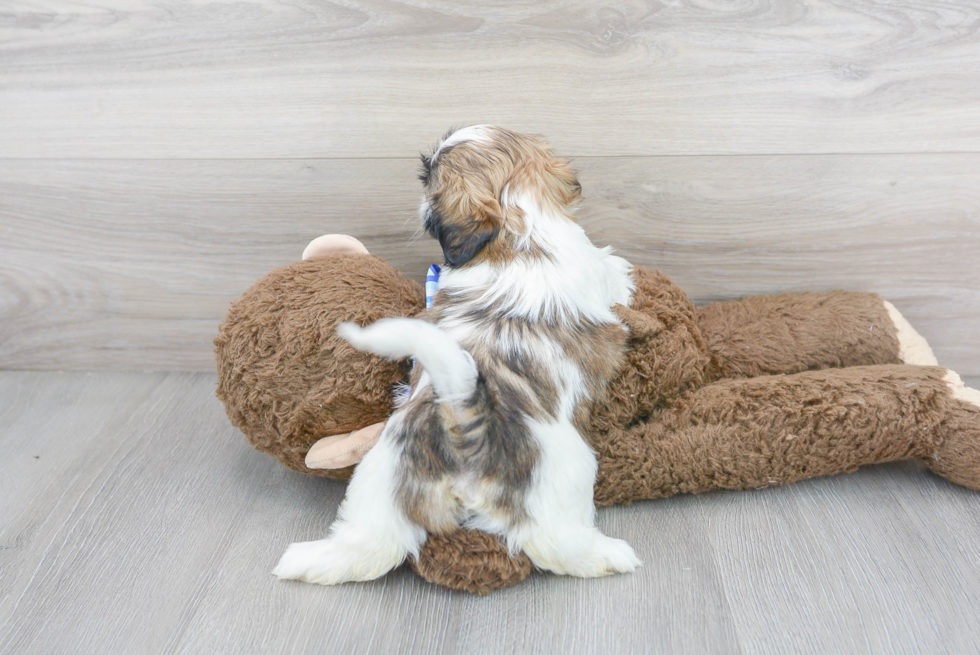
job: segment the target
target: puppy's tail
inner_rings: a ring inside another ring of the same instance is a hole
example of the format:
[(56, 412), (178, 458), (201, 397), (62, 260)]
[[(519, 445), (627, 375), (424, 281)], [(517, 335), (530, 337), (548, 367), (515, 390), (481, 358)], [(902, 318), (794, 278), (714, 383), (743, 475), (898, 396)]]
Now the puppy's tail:
[(434, 391), (440, 400), (462, 400), (470, 397), (476, 390), (478, 371), (472, 356), (445, 332), (429, 322), (417, 319), (397, 318), (380, 319), (366, 328), (361, 328), (349, 322), (340, 324), (337, 329), (338, 334), (358, 349), (391, 358), (415, 357), (432, 379)]

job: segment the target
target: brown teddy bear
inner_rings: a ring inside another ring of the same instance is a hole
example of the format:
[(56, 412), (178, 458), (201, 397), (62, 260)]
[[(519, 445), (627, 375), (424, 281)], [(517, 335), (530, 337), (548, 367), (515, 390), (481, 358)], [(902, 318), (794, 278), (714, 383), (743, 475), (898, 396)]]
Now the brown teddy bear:
[[(594, 498), (598, 506), (717, 489), (752, 489), (853, 470), (865, 464), (917, 458), (951, 482), (980, 490), (980, 392), (964, 386), (955, 372), (938, 367), (930, 349), (894, 307), (875, 294), (837, 292), (763, 296), (696, 307), (665, 274), (634, 267), (636, 290), (631, 306), (616, 309), (630, 332), (626, 364), (610, 385), (605, 400), (595, 405), (587, 434), (599, 462)], [(334, 332), (344, 320), (364, 325), (388, 316), (413, 316), (425, 310), (424, 290), (351, 238), (333, 235), (311, 242), (302, 261), (271, 271), (231, 306), (215, 340), (219, 391), (230, 419), (256, 447), (296, 471), (344, 480), (375, 439), (392, 409), (392, 386), (407, 381), (409, 362), (390, 362), (354, 349)], [(431, 536), (413, 567), (422, 577), (442, 585), (481, 594), (521, 581), (532, 569), (524, 554), (511, 555), (494, 536), (463, 529), (449, 535)]]

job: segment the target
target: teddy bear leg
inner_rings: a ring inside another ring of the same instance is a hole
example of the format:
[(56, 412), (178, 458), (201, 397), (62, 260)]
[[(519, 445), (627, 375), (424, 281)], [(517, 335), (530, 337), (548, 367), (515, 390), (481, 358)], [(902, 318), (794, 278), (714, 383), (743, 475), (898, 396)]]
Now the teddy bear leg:
[(801, 372), (807, 370), (898, 363), (934, 365), (935, 361), (927, 344), (892, 305), (874, 293), (834, 291), (827, 293), (794, 293), (748, 297), (741, 300), (708, 304), (697, 309), (698, 323), (711, 359), (708, 380)]
[(950, 392), (951, 397), (947, 411), (947, 417), (942, 427), (942, 437), (925, 461), (933, 471), (954, 483), (980, 491), (980, 391), (966, 386), (955, 372), (947, 370), (943, 378)]
[(609, 433), (594, 444), (598, 454), (597, 505), (718, 489), (750, 489), (783, 484), (807, 478), (855, 470), (862, 465), (906, 459), (920, 459), (952, 481), (976, 489), (980, 473), (980, 408), (974, 390), (959, 389), (945, 368), (902, 365), (880, 365), (716, 382), (685, 396), (657, 422)]
[(322, 540), (291, 544), (272, 573), (281, 579), (296, 579), (319, 584), (334, 584), (375, 579), (401, 564), (409, 554), (416, 555), (426, 537), (425, 530), (409, 521), (396, 505), (395, 494), (398, 454), (390, 441), (382, 439), (367, 454), (355, 471), (328, 538)]

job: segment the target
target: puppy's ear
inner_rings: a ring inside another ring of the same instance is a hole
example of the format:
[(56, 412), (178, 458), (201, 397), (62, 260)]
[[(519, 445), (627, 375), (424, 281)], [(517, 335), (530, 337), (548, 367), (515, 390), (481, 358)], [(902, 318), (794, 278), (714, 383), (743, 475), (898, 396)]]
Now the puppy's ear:
[(581, 186), (574, 171), (571, 167), (568, 160), (551, 156), (545, 170), (550, 174), (546, 183), (548, 194), (556, 204), (562, 207), (569, 205), (578, 200), (581, 195)]
[(431, 165), (439, 186), (428, 198), (428, 216), (425, 222), (430, 234), (439, 241), (447, 264), (454, 267), (462, 266), (471, 260), (496, 239), (502, 230), (504, 215), (495, 190), (500, 186), (496, 181), (495, 160), (483, 151), (471, 149), (462, 144), (443, 149), (436, 164)]
[(467, 218), (460, 220), (447, 220), (437, 212), (433, 212), (431, 231), (441, 245), (446, 263), (454, 267), (458, 267), (466, 263), (479, 253), (498, 236), (501, 220), (499, 216), (484, 207), (480, 207)]

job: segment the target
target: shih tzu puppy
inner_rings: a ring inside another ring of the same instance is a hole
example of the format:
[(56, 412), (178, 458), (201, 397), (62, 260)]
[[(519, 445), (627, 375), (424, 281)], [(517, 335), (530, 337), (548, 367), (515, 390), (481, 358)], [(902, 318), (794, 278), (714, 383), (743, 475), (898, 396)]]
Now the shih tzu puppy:
[(365, 328), (342, 324), (337, 331), (356, 348), (393, 358), (416, 357), (409, 393), (400, 399), (379, 440), (355, 470), (328, 539), (290, 545), (273, 572), (277, 577), (326, 584), (377, 578), (418, 553), (429, 533), (441, 533), (465, 526), (501, 536), (513, 553), (523, 550), (538, 568), (583, 578), (632, 571), (640, 562), (627, 542), (605, 536), (595, 527), (593, 489), (597, 468), (595, 455), (580, 433), (594, 403), (620, 365), (627, 332), (610, 307), (629, 304), (633, 289), (629, 264), (606, 248), (596, 248), (572, 217), (581, 190), (573, 170), (540, 138), (489, 126), (473, 126), (450, 133), (424, 161), (421, 176), (425, 192), (420, 212), (424, 228), (440, 242), (446, 261), (436, 302), (424, 319), (383, 319)]

